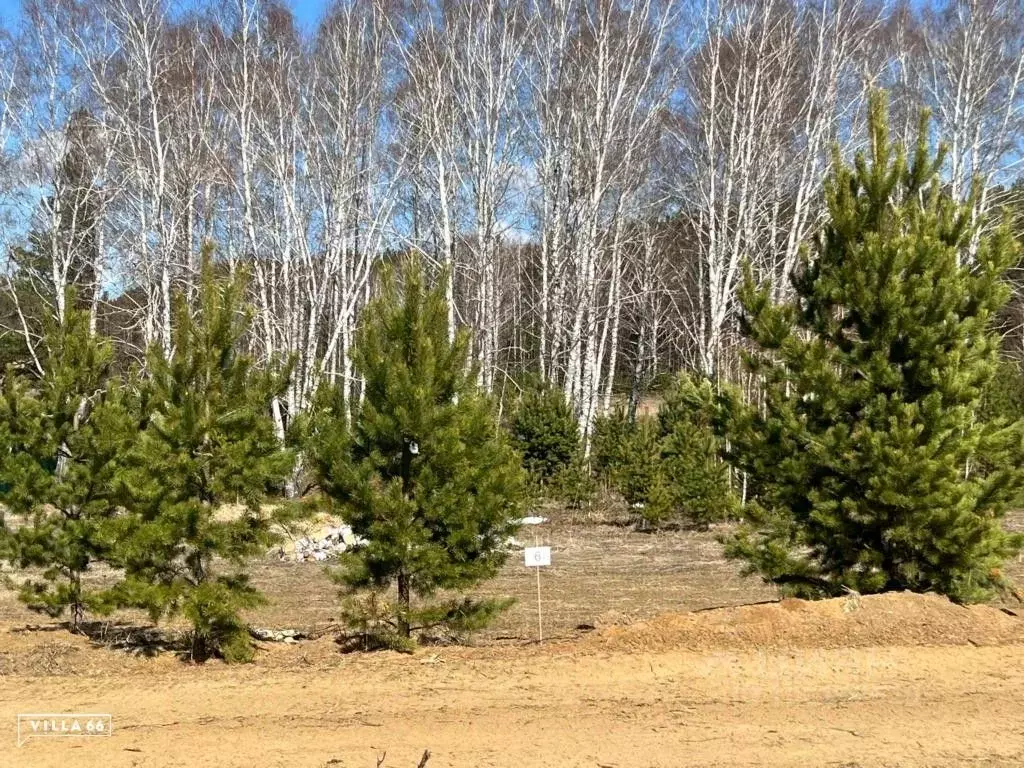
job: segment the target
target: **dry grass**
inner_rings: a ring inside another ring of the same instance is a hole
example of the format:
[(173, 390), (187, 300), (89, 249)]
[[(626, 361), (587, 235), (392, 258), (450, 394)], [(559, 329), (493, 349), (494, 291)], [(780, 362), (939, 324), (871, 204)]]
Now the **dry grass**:
[[(524, 526), (517, 538), (526, 545), (552, 546), (552, 565), (540, 571), (545, 638), (571, 635), (580, 625), (597, 626), (648, 618), (664, 611), (678, 611), (755, 602), (775, 597), (775, 592), (755, 579), (740, 578), (737, 565), (724, 559), (714, 531), (669, 530), (641, 532), (631, 525), (621, 509), (605, 506), (588, 513), (551, 508), (538, 511), (551, 521), (539, 526)], [(251, 564), (253, 581), (271, 597), (272, 604), (252, 614), (253, 621), (261, 625), (313, 629), (337, 622), (338, 612), (337, 588), (329, 579), (322, 564), (266, 560)], [(537, 638), (536, 572), (523, 566), (522, 553), (515, 550), (498, 577), (476, 590), (479, 596), (516, 598), (516, 603), (476, 640), (480, 642), (528, 640)]]
[[(552, 566), (541, 570), (541, 580), (545, 639), (574, 635), (578, 627), (629, 623), (666, 613), (761, 602), (778, 598), (776, 591), (756, 578), (741, 578), (738, 564), (724, 559), (715, 531), (671, 530), (644, 532), (636, 530), (621, 507), (602, 505), (586, 513), (548, 507), (538, 512), (551, 520), (542, 526), (524, 527), (518, 537), (523, 543), (552, 546)], [(249, 564), (254, 583), (268, 595), (269, 604), (251, 613), (250, 620), (258, 626), (319, 630), (337, 624), (339, 605), (336, 585), (328, 578), (323, 564), (282, 561), (269, 557)], [(522, 642), (537, 639), (536, 579), (534, 571), (523, 566), (521, 553), (516, 551), (497, 578), (480, 587), (478, 595), (516, 598), (516, 604), (475, 640), (480, 643)], [(0, 591), (0, 621), (45, 624), (47, 620), (25, 610), (10, 591)], [(1024, 563), (1019, 560), (1007, 564), (1007, 575), (1024, 585)], [(141, 626), (148, 622), (141, 613), (123, 613), (112, 619)], [(1008, 528), (1024, 531), (1024, 512), (1016, 512), (1009, 517)], [(104, 580), (102, 570), (91, 577), (96, 583)]]

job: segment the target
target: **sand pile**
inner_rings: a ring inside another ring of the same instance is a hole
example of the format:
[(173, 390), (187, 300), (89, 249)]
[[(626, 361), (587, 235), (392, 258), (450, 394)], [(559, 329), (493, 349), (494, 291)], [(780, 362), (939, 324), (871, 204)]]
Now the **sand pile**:
[(941, 596), (906, 593), (891, 593), (882, 595), (856, 596), (818, 601), (787, 599), (778, 602), (679, 614), (665, 614), (645, 622), (604, 629), (587, 637), (584, 643), (612, 651), (641, 651), (677, 648), (699, 651), (804, 648), (830, 648), (880, 646), (993, 645), (1024, 643), (1024, 609), (1015, 616), (997, 607), (985, 605), (960, 606)]

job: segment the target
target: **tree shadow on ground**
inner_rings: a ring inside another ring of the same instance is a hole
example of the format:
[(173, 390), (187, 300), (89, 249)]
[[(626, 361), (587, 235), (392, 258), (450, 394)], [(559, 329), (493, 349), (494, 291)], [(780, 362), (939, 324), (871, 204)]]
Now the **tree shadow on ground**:
[[(78, 633), (88, 638), (94, 646), (103, 648), (123, 651), (131, 654), (152, 657), (168, 652), (172, 652), (183, 658), (188, 658), (191, 648), (187, 634), (182, 632), (164, 630), (156, 626), (104, 621), (93, 621), (79, 624)], [(64, 622), (63, 627), (71, 631), (70, 624)]]

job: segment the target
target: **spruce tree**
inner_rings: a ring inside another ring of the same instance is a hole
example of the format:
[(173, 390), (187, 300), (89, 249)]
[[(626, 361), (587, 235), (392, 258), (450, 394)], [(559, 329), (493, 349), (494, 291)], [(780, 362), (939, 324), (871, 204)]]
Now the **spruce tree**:
[(41, 578), (23, 581), (18, 597), (30, 607), (56, 617), (69, 610), (72, 629), (77, 630), (87, 607), (94, 606), (95, 593), (83, 587), (82, 576), (96, 560), (102, 560), (109, 553), (103, 529), (118, 510), (113, 483), (128, 445), (135, 435), (130, 404), (122, 389), (110, 378), (111, 346), (90, 332), (88, 314), (71, 308), (62, 324), (51, 326), (43, 340), (45, 368), (40, 380), (27, 380), (8, 368), (0, 408), (0, 500), (11, 518), (0, 526), (0, 556), (21, 568), (41, 568)]
[[(427, 603), (439, 591), (463, 590), (493, 576), (506, 558), (505, 544), (522, 512), (526, 474), (497, 421), (493, 404), (475, 385), (476, 374), (467, 363), (470, 339), (462, 330), (450, 342), (444, 289), (427, 289), (419, 262), (411, 261), (401, 273), (401, 286), (390, 268), (382, 276), (379, 296), (366, 307), (354, 344), (353, 363), (363, 382), (363, 398), (351, 406), (351, 427), (347, 426), (345, 406), (337, 392), (325, 398), (314, 421), (310, 450), (322, 488), (366, 545), (347, 555), (336, 577), (349, 594), (368, 589), (396, 589), (397, 600), (380, 617), (385, 624), (372, 629), (377, 641), (404, 647), (414, 630), (437, 625), (457, 630), (479, 627), (504, 605), (504, 601), (456, 599)], [(414, 611), (413, 596), (421, 603)]]
[[(179, 296), (171, 355), (156, 347), (149, 352), (148, 377), (142, 384), (143, 425), (121, 479), (127, 514), (121, 521), (117, 559), (125, 570), (125, 581), (109, 596), (115, 604), (147, 609), (154, 621), (182, 614), (191, 624), (191, 657), (199, 662), (216, 653), (233, 662), (251, 659), (252, 645), (239, 611), (262, 604), (263, 598), (239, 568), (246, 558), (264, 553), (274, 538), (271, 529), (274, 517), (261, 509), (269, 492), (280, 492), (293, 461), (277, 439), (270, 415), (270, 400), (284, 389), (284, 379), (270, 371), (257, 369), (242, 349), (250, 315), (243, 303), (244, 280), (218, 280), (208, 255), (204, 259), (196, 315)], [(225, 504), (242, 504), (240, 515), (217, 514)], [(229, 573), (220, 572), (215, 557), (234, 566)]]
[(730, 460), (747, 475), (753, 500), (744, 511), (748, 522), (728, 543), (728, 554), (745, 559), (751, 570), (795, 593), (835, 595), (847, 588), (866, 593), (887, 590), (937, 591), (960, 601), (980, 600), (1004, 583), (999, 566), (1022, 542), (1000, 527), (1004, 509), (1022, 482), (1020, 467), (996, 461), (997, 469), (984, 475), (971, 469), (979, 454), (992, 458), (1020, 447), (1022, 423), (992, 424), (981, 419), (980, 397), (996, 365), (998, 342), (991, 323), (1008, 294), (1002, 277), (1017, 251), (1006, 227), (975, 237), (969, 203), (960, 206), (944, 193), (938, 175), (943, 156), (930, 154), (924, 117), (916, 145), (909, 153), (889, 142), (885, 98), (875, 95), (869, 109), (869, 148), (848, 167), (837, 155), (826, 188), (827, 219), (793, 281), (794, 300), (778, 306), (748, 277), (741, 293), (743, 331), (754, 347), (747, 364), (763, 388), (760, 407), (743, 405), (734, 394), (724, 399), (720, 425), (730, 444)]

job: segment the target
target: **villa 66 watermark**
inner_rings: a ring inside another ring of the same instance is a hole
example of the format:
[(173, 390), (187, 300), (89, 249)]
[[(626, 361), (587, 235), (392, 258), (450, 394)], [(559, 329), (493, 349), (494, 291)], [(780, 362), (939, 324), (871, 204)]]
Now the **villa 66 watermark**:
[(17, 745), (20, 747), (32, 738), (41, 737), (76, 736), (80, 737), (91, 736), (110, 736), (112, 732), (112, 718), (110, 714), (83, 713), (41, 713), (37, 714), (17, 714)]

